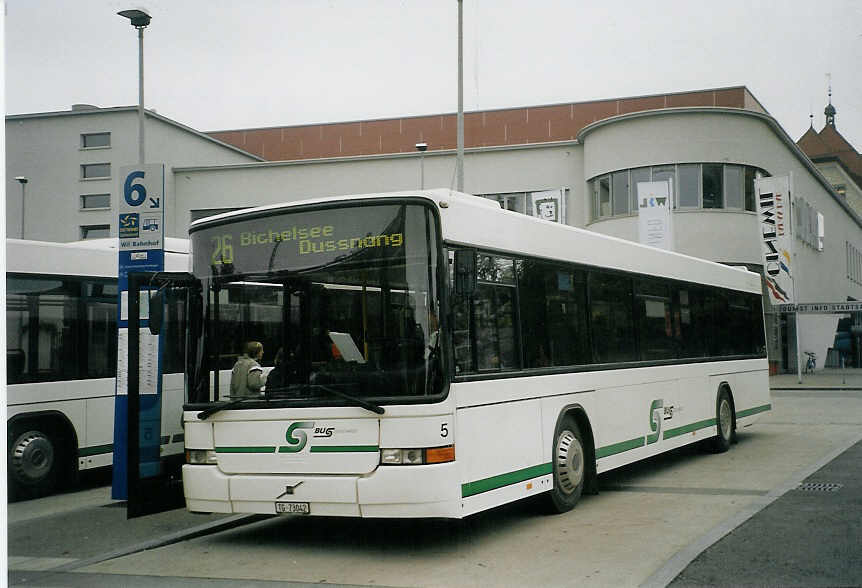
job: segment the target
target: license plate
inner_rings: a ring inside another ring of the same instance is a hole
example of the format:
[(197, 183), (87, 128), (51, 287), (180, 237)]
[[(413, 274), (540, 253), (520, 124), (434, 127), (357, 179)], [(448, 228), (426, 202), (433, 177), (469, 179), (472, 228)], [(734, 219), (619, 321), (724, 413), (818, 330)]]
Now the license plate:
[(310, 503), (306, 502), (275, 502), (275, 512), (278, 514), (310, 514)]

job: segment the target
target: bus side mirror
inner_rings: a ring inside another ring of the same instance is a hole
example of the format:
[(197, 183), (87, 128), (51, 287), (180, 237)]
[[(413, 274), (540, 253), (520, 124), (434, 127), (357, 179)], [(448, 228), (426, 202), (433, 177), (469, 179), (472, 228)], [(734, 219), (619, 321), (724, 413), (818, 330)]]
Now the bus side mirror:
[(455, 250), (455, 294), (466, 297), (472, 296), (476, 289), (477, 285), (476, 258), (475, 250)]
[(149, 329), (152, 335), (156, 335), (160, 334), (164, 317), (164, 295), (162, 290), (160, 290), (155, 293), (150, 295), (149, 302)]

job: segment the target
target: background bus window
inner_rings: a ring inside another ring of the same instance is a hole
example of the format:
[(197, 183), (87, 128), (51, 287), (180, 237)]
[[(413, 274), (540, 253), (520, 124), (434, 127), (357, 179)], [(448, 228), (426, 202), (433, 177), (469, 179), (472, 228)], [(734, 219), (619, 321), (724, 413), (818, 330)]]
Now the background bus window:
[(632, 301), (632, 281), (629, 277), (607, 273), (591, 272), (589, 278), (591, 325), (593, 344), (593, 359), (595, 363), (605, 363), (635, 361), (637, 357), (633, 324)]
[(8, 384), (81, 379), (86, 377), (85, 360), (87, 331), (80, 305), (82, 284), (79, 280), (35, 277), (26, 276), (7, 278), (7, 336)]
[(589, 343), (587, 327), (586, 298), (586, 277), (583, 271), (534, 260), (518, 262), (518, 280), (522, 337), (524, 347), (525, 367), (534, 368), (585, 364), (589, 362)]
[(84, 305), (86, 350), (87, 358), (87, 378), (112, 378), (116, 375), (117, 355), (117, 326), (116, 321), (117, 287), (116, 282), (83, 282), (82, 287), (82, 301)]

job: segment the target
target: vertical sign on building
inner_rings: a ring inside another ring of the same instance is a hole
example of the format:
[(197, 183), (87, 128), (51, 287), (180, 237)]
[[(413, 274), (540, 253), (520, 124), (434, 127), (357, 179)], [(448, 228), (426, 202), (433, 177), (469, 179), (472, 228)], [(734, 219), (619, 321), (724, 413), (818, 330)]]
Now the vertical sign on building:
[[(116, 380), (112, 498), (120, 500), (128, 498), (127, 476), (128, 362), (128, 313), (129, 306), (128, 277), (130, 272), (164, 271), (164, 238), (165, 184), (163, 163), (121, 167), (118, 224), (119, 249), (118, 254), (118, 360)], [(140, 396), (140, 464), (142, 477), (155, 475), (159, 466), (161, 423), (162, 362), (159, 336), (151, 335), (148, 329), (140, 329), (140, 342), (139, 390)], [(149, 309), (146, 296), (141, 296), (141, 325), (145, 327)]]
[(791, 250), (792, 240), (791, 228), (790, 183), (788, 176), (755, 179), (755, 188), (757, 205), (758, 233), (762, 256), (764, 277), (772, 304), (788, 304), (794, 302), (794, 297)]
[(673, 239), (671, 219), (672, 205), (672, 187), (671, 180), (653, 182), (641, 182), (637, 183), (639, 243), (667, 250), (673, 250)]
[(565, 194), (566, 188), (561, 189), (537, 192), (530, 193), (531, 209), (531, 215), (535, 217), (566, 225)]

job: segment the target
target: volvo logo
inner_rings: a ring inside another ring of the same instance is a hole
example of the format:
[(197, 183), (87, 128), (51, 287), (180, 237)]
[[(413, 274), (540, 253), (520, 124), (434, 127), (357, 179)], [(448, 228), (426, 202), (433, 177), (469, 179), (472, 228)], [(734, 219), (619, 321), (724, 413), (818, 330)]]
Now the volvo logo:
[(291, 486), (292, 485), (285, 485), (285, 492), (275, 498), (277, 500), (287, 495), (294, 495), (295, 489), (303, 483), (302, 480), (296, 484)]

